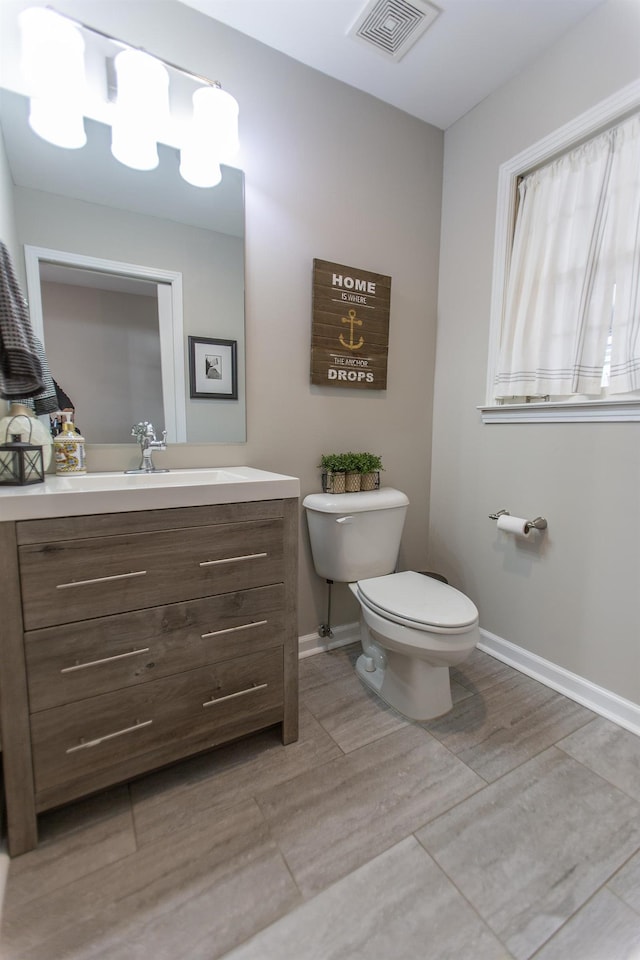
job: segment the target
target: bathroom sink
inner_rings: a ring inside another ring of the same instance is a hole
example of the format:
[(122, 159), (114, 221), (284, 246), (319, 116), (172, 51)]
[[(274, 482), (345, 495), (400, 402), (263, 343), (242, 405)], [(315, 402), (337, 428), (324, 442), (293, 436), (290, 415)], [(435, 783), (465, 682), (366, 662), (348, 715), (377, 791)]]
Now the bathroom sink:
[(250, 467), (235, 467), (175, 469), (165, 473), (131, 474), (120, 472), (90, 473), (74, 476), (47, 476), (45, 482), (22, 487), (0, 487), (0, 520), (17, 520), (176, 507), (299, 497), (299, 479)]
[(129, 474), (122, 472), (89, 473), (82, 475), (72, 475), (55, 478), (60, 489), (77, 490), (107, 490), (153, 486), (170, 487), (198, 484), (220, 484), (235, 482), (252, 482), (247, 473), (247, 468), (242, 472), (241, 468), (194, 468), (192, 469), (173, 469), (168, 472), (136, 473)]

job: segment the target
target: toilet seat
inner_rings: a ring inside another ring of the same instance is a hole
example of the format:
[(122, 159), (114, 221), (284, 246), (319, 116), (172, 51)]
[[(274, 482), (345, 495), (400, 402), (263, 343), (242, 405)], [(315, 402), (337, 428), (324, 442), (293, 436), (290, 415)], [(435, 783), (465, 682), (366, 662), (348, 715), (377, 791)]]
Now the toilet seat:
[(444, 634), (456, 634), (465, 633), (475, 628), (480, 614), (471, 600), (462, 593), (449, 585), (435, 579), (413, 571), (406, 571), (380, 577), (365, 579), (357, 582), (357, 595), (361, 603), (380, 616), (398, 624), (431, 633)]

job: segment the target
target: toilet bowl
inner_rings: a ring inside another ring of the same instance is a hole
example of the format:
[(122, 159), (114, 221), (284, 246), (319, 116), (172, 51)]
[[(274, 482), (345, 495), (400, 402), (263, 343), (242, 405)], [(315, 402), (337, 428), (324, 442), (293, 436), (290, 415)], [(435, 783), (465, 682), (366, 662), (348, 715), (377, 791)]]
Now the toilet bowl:
[(447, 713), (452, 707), (449, 668), (466, 660), (479, 641), (478, 612), (472, 601), (453, 587), (413, 571), (406, 571), (348, 584), (361, 607), (360, 636), (363, 651), (356, 663), (356, 671), (361, 680), (388, 704), (410, 719), (425, 721)]
[(421, 721), (442, 715), (452, 708), (449, 668), (467, 658), (479, 641), (478, 611), (470, 599), (446, 583), (413, 571), (395, 572), (404, 522), (409, 501), (405, 494), (393, 488), (382, 488), (374, 491), (336, 495), (311, 493), (303, 502), (307, 517), (313, 561), (317, 574), (330, 582), (347, 583), (361, 606), (360, 626), (362, 653), (356, 664), (357, 675), (382, 699), (408, 718)]

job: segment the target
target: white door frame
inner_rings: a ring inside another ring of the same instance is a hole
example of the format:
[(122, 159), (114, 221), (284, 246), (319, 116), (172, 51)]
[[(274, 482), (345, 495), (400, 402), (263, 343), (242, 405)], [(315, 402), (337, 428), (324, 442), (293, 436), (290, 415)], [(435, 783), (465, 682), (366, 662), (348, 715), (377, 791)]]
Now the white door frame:
[(26, 283), (31, 321), (35, 335), (45, 344), (40, 275), (40, 262), (92, 270), (132, 278), (156, 282), (161, 350), (161, 370), (165, 425), (168, 442), (186, 442), (186, 405), (184, 359), (182, 273), (34, 246), (25, 244)]

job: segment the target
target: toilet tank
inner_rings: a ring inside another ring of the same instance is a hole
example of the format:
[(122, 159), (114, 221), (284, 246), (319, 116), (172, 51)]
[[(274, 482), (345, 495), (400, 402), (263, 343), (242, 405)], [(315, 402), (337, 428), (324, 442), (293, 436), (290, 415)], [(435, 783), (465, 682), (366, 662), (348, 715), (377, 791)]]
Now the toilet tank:
[(385, 575), (395, 570), (406, 513), (409, 501), (405, 494), (392, 488), (382, 488), (375, 491), (345, 494), (311, 494), (304, 499), (303, 504), (306, 512), (314, 565), (318, 575), (326, 579), (341, 582), (354, 582), (361, 579)]

